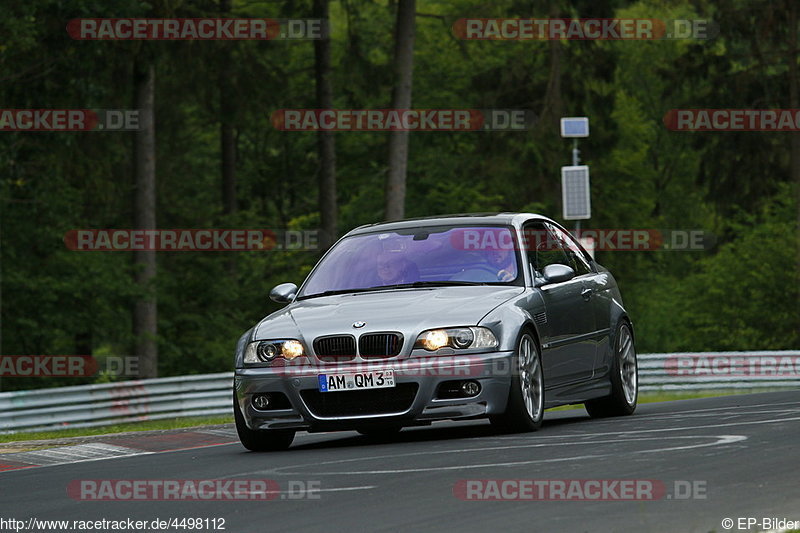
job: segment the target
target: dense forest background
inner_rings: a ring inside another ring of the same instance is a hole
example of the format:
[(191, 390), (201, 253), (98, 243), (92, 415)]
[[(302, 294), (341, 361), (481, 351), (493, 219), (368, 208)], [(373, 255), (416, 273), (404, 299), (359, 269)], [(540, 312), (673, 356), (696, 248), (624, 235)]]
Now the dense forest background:
[[(800, 284), (798, 196), (800, 189), (800, 133), (671, 132), (662, 121), (667, 110), (681, 108), (798, 109), (798, 3), (793, 0), (584, 0), (534, 1), (418, 0), (414, 8), (412, 108), (526, 108), (538, 114), (535, 129), (522, 132), (409, 133), (404, 217), (498, 210), (539, 212), (560, 220), (560, 166), (570, 163), (571, 141), (559, 137), (559, 116), (590, 116), (592, 137), (581, 142), (582, 161), (591, 167), (593, 216), (583, 227), (702, 230), (716, 236), (714, 246), (702, 251), (598, 251), (597, 260), (615, 272), (636, 328), (639, 352), (777, 349), (800, 349)], [(4, 109), (47, 108), (131, 109), (142, 101), (142, 78), (152, 84), (155, 149), (153, 217), (158, 228), (260, 228), (317, 230), (334, 221), (336, 234), (387, 218), (386, 180), (397, 173), (390, 133), (318, 133), (278, 131), (269, 116), (280, 108), (321, 108), (327, 97), (334, 108), (383, 109), (398, 101), (397, 86), (404, 73), (395, 29), (409, 3), (390, 0), (118, 0), (10, 0), (0, 3), (0, 101)], [(141, 149), (134, 132), (1, 133), (0, 139), (2, 330), (0, 354), (92, 354), (98, 357), (138, 354), (144, 333), (135, 325), (142, 301), (157, 304), (157, 332), (145, 349), (157, 351), (160, 376), (230, 370), (235, 340), (256, 321), (279, 307), (266, 299), (269, 288), (283, 281), (301, 282), (320, 252), (155, 252), (153, 276), (141, 276), (150, 263), (130, 252), (76, 252), (64, 246), (65, 232), (81, 228), (134, 228), (142, 224)], [(332, 30), (329, 41), (119, 42), (72, 40), (65, 31), (67, 20), (82, 17), (242, 17), (309, 18), (328, 11)], [(463, 41), (452, 34), (452, 23), (460, 17), (534, 17), (711, 19), (720, 26), (717, 38), (649, 41)], [(4, 378), (1, 389), (29, 388), (84, 381)]]

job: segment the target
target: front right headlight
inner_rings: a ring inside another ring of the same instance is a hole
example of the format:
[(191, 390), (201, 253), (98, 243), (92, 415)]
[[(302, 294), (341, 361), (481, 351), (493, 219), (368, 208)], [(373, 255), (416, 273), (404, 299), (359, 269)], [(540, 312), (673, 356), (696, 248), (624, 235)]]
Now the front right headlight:
[(438, 329), (423, 331), (418, 337), (413, 348), (420, 348), (429, 351), (436, 351), (441, 348), (448, 347), (459, 349), (490, 349), (498, 346), (498, 341), (490, 329), (483, 327), (461, 327), (457, 328)]
[(304, 347), (300, 341), (293, 339), (284, 339), (280, 340), (262, 340), (249, 343), (245, 350), (244, 357), (244, 363), (260, 363), (273, 361), (279, 357), (289, 360), (305, 355)]

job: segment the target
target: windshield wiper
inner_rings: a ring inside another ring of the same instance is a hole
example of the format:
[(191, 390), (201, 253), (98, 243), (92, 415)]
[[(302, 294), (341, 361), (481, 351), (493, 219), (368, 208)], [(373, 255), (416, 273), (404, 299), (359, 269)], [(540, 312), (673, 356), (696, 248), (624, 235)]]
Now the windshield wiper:
[(484, 286), (489, 284), (485, 282), (455, 281), (417, 281), (417, 282), (360, 288), (333, 290), (329, 290), (299, 297), (298, 296), (297, 300), (341, 294), (371, 292), (401, 288), (434, 287), (457, 286)]
[(363, 292), (367, 292), (376, 289), (374, 288), (354, 288), (352, 289), (329, 290), (317, 293), (306, 295), (301, 296), (295, 299), (297, 300), (301, 300), (309, 298), (326, 296), (342, 294)]

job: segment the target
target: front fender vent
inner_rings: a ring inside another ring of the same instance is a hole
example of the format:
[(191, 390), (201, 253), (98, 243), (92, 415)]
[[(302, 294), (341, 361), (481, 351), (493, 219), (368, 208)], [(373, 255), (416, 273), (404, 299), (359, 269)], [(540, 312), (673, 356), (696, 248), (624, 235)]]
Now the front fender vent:
[(542, 311), (544, 312), (540, 312), (533, 315), (534, 321), (537, 325), (545, 325), (547, 322), (547, 317), (546, 312)]

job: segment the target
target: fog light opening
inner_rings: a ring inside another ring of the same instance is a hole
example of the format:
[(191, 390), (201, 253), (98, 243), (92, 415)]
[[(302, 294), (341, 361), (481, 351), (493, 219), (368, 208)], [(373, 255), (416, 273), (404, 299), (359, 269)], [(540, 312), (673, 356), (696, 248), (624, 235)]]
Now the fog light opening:
[(263, 410), (269, 409), (271, 406), (271, 398), (269, 394), (257, 394), (252, 397), (252, 404), (256, 409)]
[(481, 385), (476, 381), (469, 380), (471, 381), (464, 381), (461, 386), (461, 390), (466, 396), (471, 397), (478, 395), (481, 390)]

